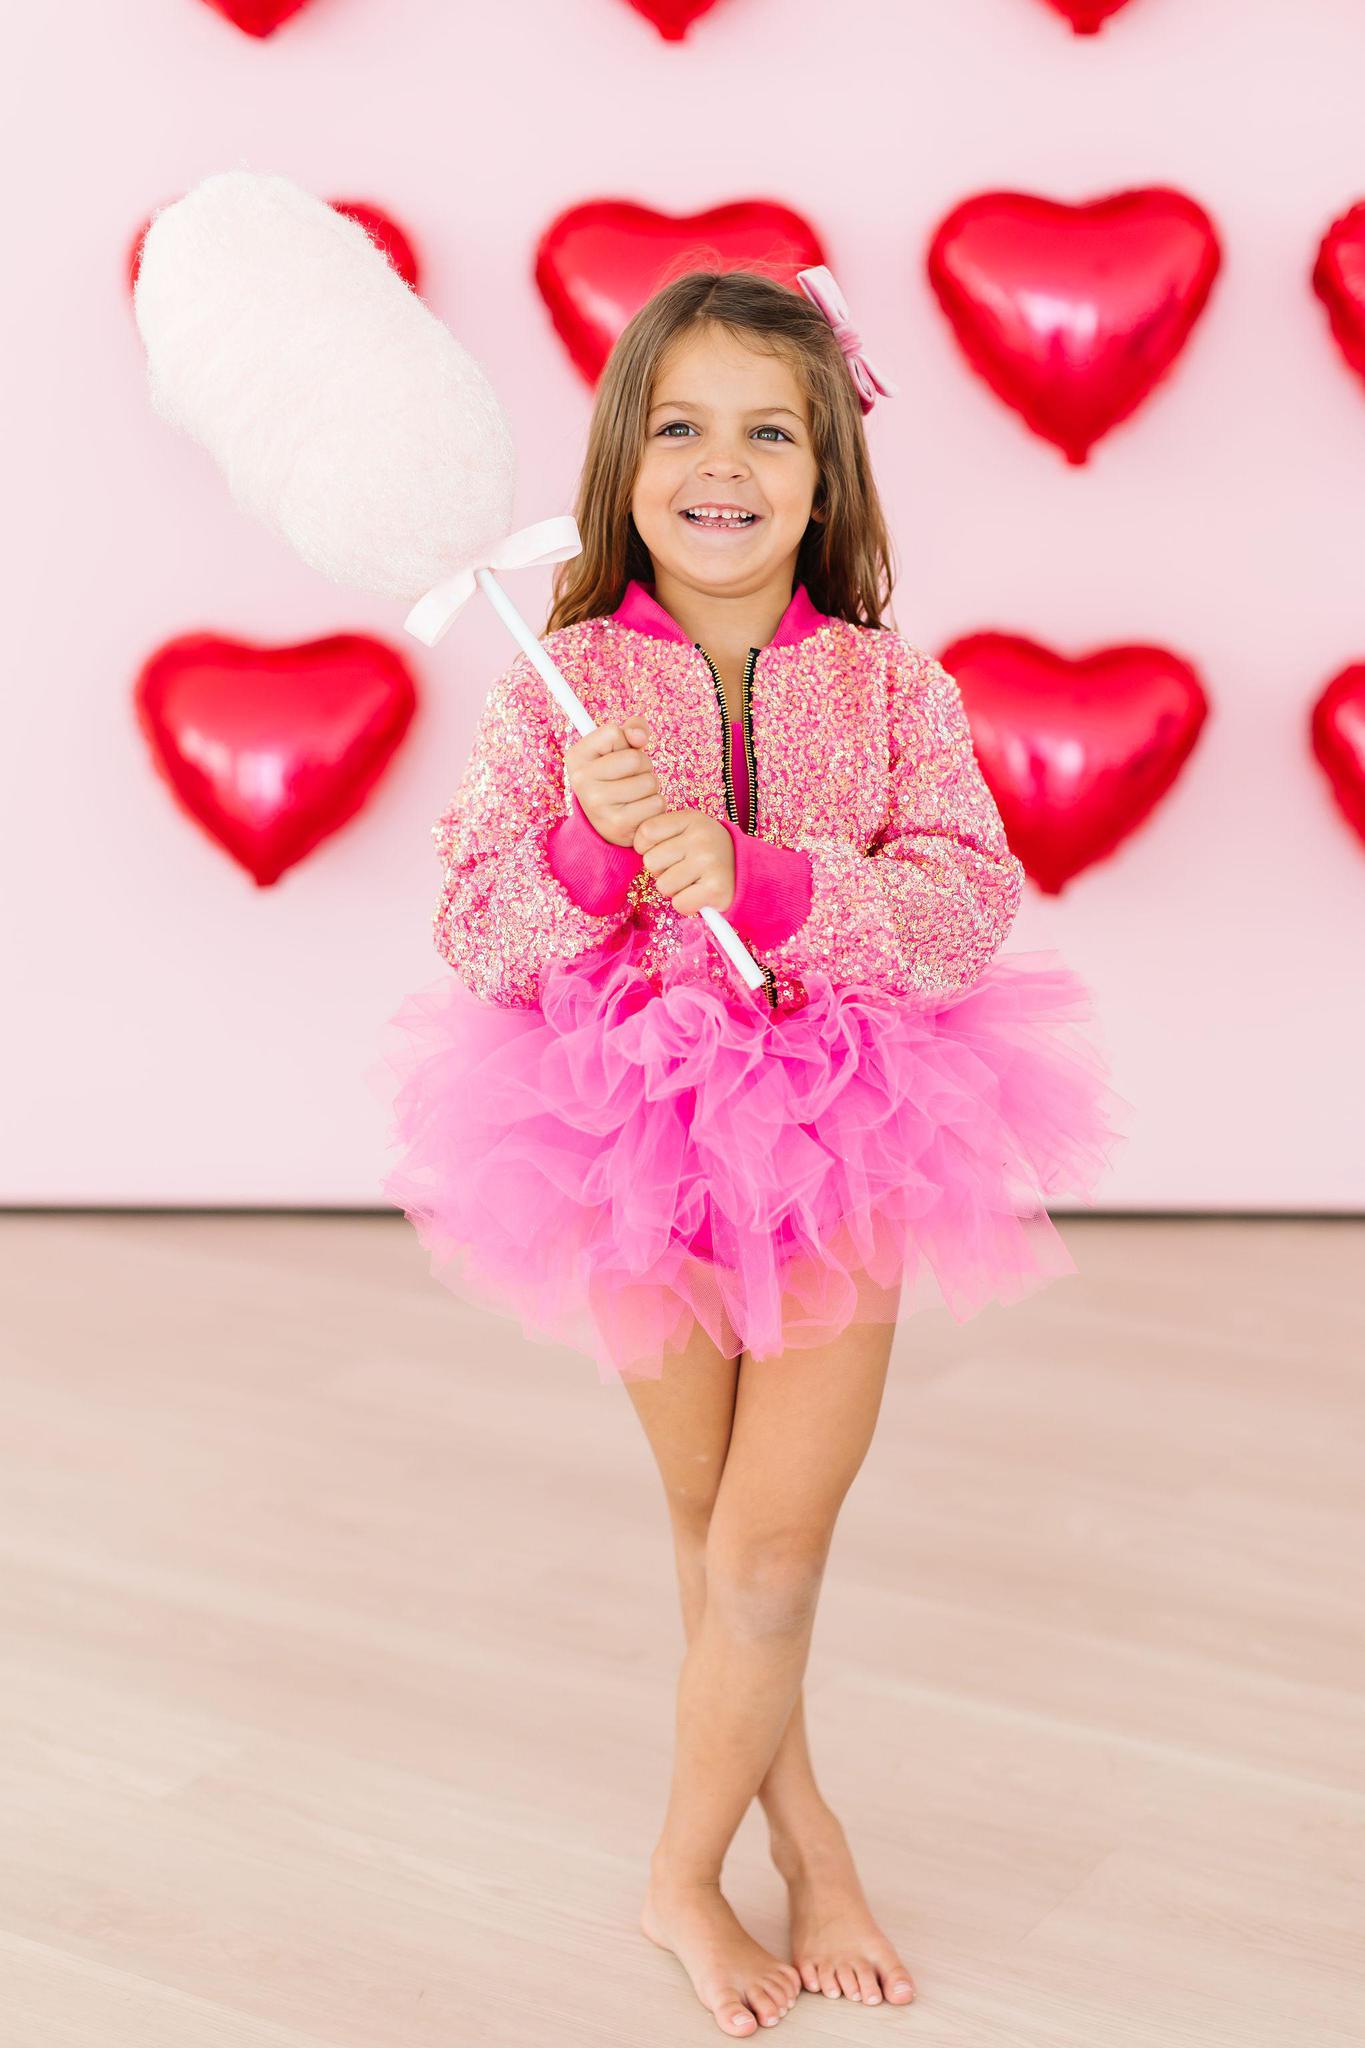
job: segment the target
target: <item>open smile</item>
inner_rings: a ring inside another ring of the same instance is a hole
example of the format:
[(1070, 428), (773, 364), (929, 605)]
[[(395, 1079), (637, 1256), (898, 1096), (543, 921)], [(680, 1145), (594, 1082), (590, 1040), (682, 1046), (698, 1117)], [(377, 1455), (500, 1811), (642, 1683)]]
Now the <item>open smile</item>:
[(761, 521), (761, 515), (750, 513), (739, 515), (701, 515), (689, 510), (678, 515), (693, 532), (724, 544), (733, 543), (736, 537), (752, 533)]

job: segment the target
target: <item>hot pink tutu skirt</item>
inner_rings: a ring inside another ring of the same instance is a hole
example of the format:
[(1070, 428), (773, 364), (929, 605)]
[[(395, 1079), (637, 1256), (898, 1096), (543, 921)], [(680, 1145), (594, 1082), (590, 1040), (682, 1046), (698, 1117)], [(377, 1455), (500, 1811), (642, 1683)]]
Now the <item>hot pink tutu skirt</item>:
[(762, 994), (681, 976), (681, 953), (669, 957), (660, 992), (639, 968), (639, 930), (628, 924), (594, 950), (549, 966), (536, 1008), (503, 1007), (478, 1000), (452, 975), (408, 997), (387, 1026), (382, 1062), (369, 1076), (391, 1108), (395, 1162), (383, 1190), (413, 1223), (437, 1279), (470, 1304), (517, 1316), (527, 1338), (576, 1348), (596, 1361), (600, 1377), (658, 1377), (700, 1324), (725, 1356), (763, 1358), (828, 1342), (856, 1320), (894, 1321), (906, 1309), (942, 1303), (960, 1323), (991, 1301), (1014, 1302), (1076, 1268), (1044, 1206), (1064, 1191), (1090, 1201), (1132, 1107), (1109, 1089), (1102, 1055), (1080, 1029), (1092, 1016), (1088, 990), (1054, 953), (1000, 954), (967, 991), (928, 1003), (803, 972), (806, 1005), (772, 1014)]

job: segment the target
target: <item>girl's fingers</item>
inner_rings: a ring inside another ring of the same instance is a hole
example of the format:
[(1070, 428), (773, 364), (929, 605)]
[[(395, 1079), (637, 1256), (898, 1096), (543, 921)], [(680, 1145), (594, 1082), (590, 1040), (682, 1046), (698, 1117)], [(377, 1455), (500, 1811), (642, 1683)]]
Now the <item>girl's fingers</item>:
[(662, 894), (670, 900), (673, 908), (687, 914), (696, 914), (710, 901), (713, 894), (705, 864), (694, 857), (689, 859), (681, 853), (663, 868), (652, 867), (646, 855), (646, 863)]
[(635, 777), (647, 776), (652, 778), (654, 772), (648, 756), (635, 749), (629, 749), (605, 757), (593, 764), (592, 773), (597, 780), (614, 782), (627, 781)]
[(652, 823), (648, 846), (641, 849), (646, 866), (653, 872), (673, 864), (681, 857), (683, 849), (677, 842), (686, 829), (687, 818), (685, 813), (664, 811), (657, 814)]
[(623, 829), (630, 829), (633, 833), (647, 819), (659, 816), (666, 809), (665, 800), (656, 792), (648, 792), (633, 801), (622, 803), (619, 807), (619, 821)]
[(666, 807), (663, 797), (647, 778), (638, 778), (638, 786), (631, 783), (615, 786), (605, 798), (605, 810), (619, 830), (629, 830), (633, 834), (646, 819), (660, 814)]
[(709, 899), (699, 883), (689, 882), (686, 886), (673, 892), (670, 901), (673, 909), (684, 915), (698, 915)]
[(624, 806), (638, 805), (642, 801), (657, 802), (659, 808), (666, 808), (662, 795), (652, 777), (641, 776), (621, 785), (613, 793), (615, 799)]
[(632, 749), (640, 750), (648, 744), (649, 728), (638, 721), (627, 721), (626, 725), (615, 721), (609, 721), (595, 727), (572, 743), (583, 758), (601, 758)]
[[(676, 868), (684, 856), (684, 848), (678, 835), (671, 835), (666, 839), (652, 842), (640, 851), (645, 869), (657, 880)], [(673, 877), (673, 887), (680, 886), (678, 879)]]
[(622, 727), (618, 723), (608, 722), (594, 728), (574, 743), (582, 758), (595, 759), (606, 757), (615, 752), (624, 750), (631, 745)]

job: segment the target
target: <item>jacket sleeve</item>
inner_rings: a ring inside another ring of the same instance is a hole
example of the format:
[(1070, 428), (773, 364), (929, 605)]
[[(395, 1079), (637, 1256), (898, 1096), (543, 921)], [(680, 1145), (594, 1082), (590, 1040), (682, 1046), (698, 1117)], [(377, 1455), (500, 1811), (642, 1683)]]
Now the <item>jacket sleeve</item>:
[(631, 847), (618, 846), (601, 835), (575, 798), (568, 813), (549, 831), (548, 848), (551, 867), (581, 907), (600, 912), (622, 907), (634, 879), (643, 869), (643, 857)]
[(748, 834), (728, 818), (720, 820), (732, 840), (735, 866), (735, 891), (729, 908), (723, 913), (740, 935), (761, 950), (789, 936), (809, 914), (812, 888), (811, 857), (805, 850), (789, 848)]
[(576, 735), (524, 652), (490, 689), (479, 719), (469, 760), (453, 801), (431, 829), (442, 871), (442, 887), (433, 925), (436, 948), (474, 995), (505, 1006), (530, 1007), (538, 1001), (542, 973), (553, 959), (573, 957), (604, 940), (632, 914), (625, 897), (600, 910), (587, 909), (561, 880), (549, 856), (549, 836), (569, 812), (571, 795), (564, 763), (565, 748)]
[(865, 982), (897, 995), (943, 996), (972, 984), (1004, 942), (1020, 906), (1024, 876), (1023, 864), (1009, 850), (999, 812), (977, 762), (958, 684), (937, 661), (895, 636), (888, 664), (889, 793), (885, 813), (866, 851), (835, 835), (797, 835), (811, 856), (812, 886), (810, 912), (797, 929), (764, 955), (768, 965), (800, 975), (804, 970), (823, 969), (836, 983)]

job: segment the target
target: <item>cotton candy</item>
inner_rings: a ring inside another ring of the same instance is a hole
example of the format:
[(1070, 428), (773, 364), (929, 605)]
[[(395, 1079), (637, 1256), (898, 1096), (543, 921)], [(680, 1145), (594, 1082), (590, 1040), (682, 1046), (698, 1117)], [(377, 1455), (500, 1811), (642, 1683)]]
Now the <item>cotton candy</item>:
[(235, 501), (282, 536), (305, 560), (334, 582), (413, 602), (453, 572), (490, 559), (512, 524), (516, 477), (515, 446), (505, 412), (481, 367), (397, 273), (360, 224), (284, 176), (237, 170), (210, 175), (156, 215), (144, 238), (133, 308), (146, 351), (152, 405), (158, 414), (202, 444), (222, 468)]

